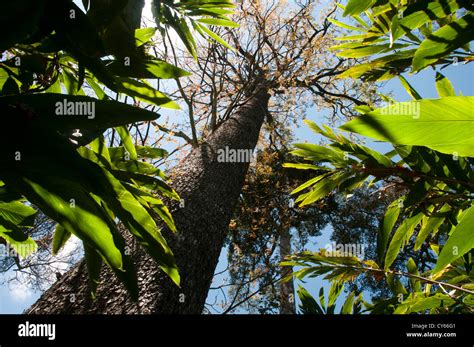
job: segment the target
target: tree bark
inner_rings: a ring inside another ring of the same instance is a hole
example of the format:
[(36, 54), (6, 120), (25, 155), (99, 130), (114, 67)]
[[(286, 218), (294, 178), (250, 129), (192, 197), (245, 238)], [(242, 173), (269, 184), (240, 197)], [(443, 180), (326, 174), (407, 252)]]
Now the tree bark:
[[(196, 314), (202, 313), (207, 295), (224, 241), (228, 225), (241, 190), (249, 163), (218, 162), (218, 151), (227, 148), (237, 150), (245, 149), (254, 150), (268, 106), (269, 95), (264, 88), (253, 96), (226, 121), (211, 134), (205, 143), (196, 148), (181, 162), (172, 171), (173, 186), (184, 201), (184, 205), (174, 202), (170, 206), (178, 231), (177, 235), (166, 232), (167, 239), (175, 255), (181, 276), (181, 289), (174, 285), (143, 250), (137, 247), (133, 255), (137, 269), (140, 292), (139, 302), (133, 302), (122, 285), (108, 268), (103, 270), (95, 301), (91, 301), (86, 268), (84, 260), (69, 271), (42, 296), (27, 312), (33, 314), (88, 313), (123, 314), (151, 313)], [(127, 236), (127, 241), (130, 246), (132, 241)]]
[[(280, 283), (280, 296), (279, 300), (280, 304), (280, 314), (296, 314), (295, 300), (294, 295), (294, 283), (293, 279), (286, 282)], [(284, 261), (287, 256), (291, 255), (291, 236), (289, 228), (283, 226), (280, 232), (280, 260)], [(292, 273), (292, 267), (282, 267), (282, 276), (284, 277)]]

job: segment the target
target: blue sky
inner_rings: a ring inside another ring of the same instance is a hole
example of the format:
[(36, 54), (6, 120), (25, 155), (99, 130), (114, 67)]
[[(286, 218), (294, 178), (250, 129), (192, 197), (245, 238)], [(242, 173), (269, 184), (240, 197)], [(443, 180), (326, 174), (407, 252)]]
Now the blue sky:
[[(20, 313), (36, 301), (40, 294), (33, 292), (26, 287), (5, 285), (0, 287), (0, 313)], [(474, 95), (474, 64), (466, 65), (459, 64), (456, 66), (449, 66), (441, 72), (450, 79), (457, 93), (461, 93), (464, 95)], [(407, 74), (405, 76), (413, 86), (425, 98), (437, 98), (437, 93), (435, 87), (435, 72), (431, 69), (427, 69), (414, 76)], [(408, 101), (410, 98), (397, 79), (392, 79), (379, 92), (386, 93), (392, 92), (395, 100), (400, 101)], [(313, 133), (306, 126), (302, 125), (295, 130), (295, 137), (299, 141), (318, 142)], [(322, 236), (316, 239), (311, 240), (312, 244), (309, 248), (314, 249), (322, 248), (329, 242), (330, 230), (326, 229)], [(310, 109), (307, 114), (307, 118), (319, 123), (323, 122), (323, 117), (314, 109)], [(308, 283), (307, 286), (311, 293), (315, 293), (321, 285), (326, 287), (328, 285), (319, 280), (315, 280)], [(226, 254), (227, 250), (223, 249), (216, 271), (220, 271), (227, 267)], [(368, 145), (373, 148), (381, 151), (387, 147), (383, 144), (368, 141)], [(218, 284), (225, 279), (225, 275), (216, 277), (213, 284)], [(215, 292), (210, 292), (209, 301), (214, 301)]]

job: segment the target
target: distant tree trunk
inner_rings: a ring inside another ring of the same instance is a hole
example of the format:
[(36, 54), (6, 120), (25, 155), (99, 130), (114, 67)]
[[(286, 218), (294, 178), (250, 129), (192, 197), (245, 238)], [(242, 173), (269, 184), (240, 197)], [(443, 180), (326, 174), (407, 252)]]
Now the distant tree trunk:
[[(296, 314), (294, 291), (294, 282), (292, 278), (288, 281), (280, 284), (280, 296), (279, 300), (280, 306), (280, 314)], [(280, 231), (280, 260), (282, 261), (291, 254), (291, 236), (289, 228), (283, 226)], [(286, 276), (292, 273), (292, 267), (282, 267), (282, 276)]]
[(134, 302), (130, 299), (123, 286), (107, 268), (103, 270), (95, 302), (90, 300), (86, 264), (82, 261), (68, 272), (39, 299), (27, 312), (32, 314), (69, 313), (122, 313), (126, 314), (145, 313), (202, 313), (207, 295), (224, 241), (229, 221), (241, 190), (249, 163), (231, 163), (217, 162), (218, 150), (227, 148), (237, 150), (244, 149), (253, 150), (257, 143), (260, 129), (267, 111), (269, 95), (266, 90), (260, 90), (238, 109), (207, 138), (205, 143), (196, 148), (179, 164), (172, 171), (173, 186), (185, 202), (182, 208), (179, 203), (173, 202), (170, 207), (178, 230), (177, 234), (166, 233), (171, 248), (174, 252), (181, 276), (181, 289), (174, 285), (159, 269), (151, 258), (142, 250), (138, 248), (133, 254), (137, 268), (140, 292), (139, 303)]

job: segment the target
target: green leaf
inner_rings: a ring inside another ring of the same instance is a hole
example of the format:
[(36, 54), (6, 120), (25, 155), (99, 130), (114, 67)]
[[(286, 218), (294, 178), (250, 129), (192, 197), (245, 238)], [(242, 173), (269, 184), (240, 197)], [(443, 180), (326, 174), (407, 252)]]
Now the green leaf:
[(415, 53), (413, 60), (413, 72), (419, 71), (427, 66), (435, 63), (449, 54), (456, 49), (467, 44), (473, 39), (472, 28), (474, 25), (474, 13), (468, 12), (466, 15), (442, 27), (436, 31), (425, 40), (424, 40)]
[(362, 47), (349, 49), (344, 50), (338, 53), (337, 52), (337, 56), (348, 58), (361, 58), (376, 54), (379, 54), (391, 48), (388, 44), (383, 44), (381, 45), (371, 45), (366, 47)]
[(474, 206), (472, 206), (462, 214), (459, 223), (455, 228), (449, 237), (442, 249), (435, 267), (432, 273), (435, 274), (439, 272), (448, 265), (474, 248), (474, 234), (472, 231), (472, 227), (474, 224)]
[(9, 77), (3, 85), (2, 88), (2, 92), (1, 90), (2, 95), (12, 95), (19, 94), (20, 92), (19, 87), (17, 83), (13, 77)]
[(294, 163), (284, 163), (282, 167), (289, 168), (304, 170), (318, 170), (319, 168), (318, 166), (310, 164)]
[(0, 224), (0, 238), (3, 238), (15, 251), (21, 258), (25, 258), (36, 251), (37, 245), (35, 241), (30, 237), (24, 234), (20, 229), (16, 228), (12, 230), (7, 229)]
[(410, 239), (414, 231), (414, 230), (421, 220), (424, 214), (420, 213), (416, 215), (405, 219), (401, 224), (394, 234), (387, 250), (386, 257), (385, 255), (384, 269), (389, 269), (392, 264), (397, 257), (400, 251), (403, 247), (406, 242)]
[(443, 97), (456, 96), (456, 95), (455, 91), (450, 81), (445, 76), (438, 72), (437, 71), (436, 78), (436, 87), (439, 97)]
[(352, 314), (353, 310), (353, 306), (354, 302), (355, 293), (353, 290), (348, 296), (345, 301), (341, 310), (341, 314)]
[(230, 20), (225, 19), (205, 18), (200, 18), (202, 19), (198, 19), (197, 21), (204, 24), (209, 25), (219, 26), (236, 28), (239, 27), (239, 24), (234, 22)]
[(190, 73), (171, 64), (157, 59), (139, 59), (132, 57), (129, 66), (118, 60), (114, 60), (106, 66), (110, 71), (112, 73), (118, 76), (125, 77), (130, 77), (144, 79), (174, 79), (190, 75)]
[(396, 200), (390, 204), (385, 213), (378, 236), (377, 241), (377, 249), (378, 259), (382, 261), (387, 246), (390, 235), (398, 219), (401, 209), (400, 200)]
[(333, 282), (330, 288), (328, 296), (328, 312), (334, 312), (334, 306), (335, 308), (337, 298), (338, 298), (344, 289), (344, 287), (341, 283), (337, 282)]
[(236, 51), (234, 47), (233, 47), (228, 43), (224, 40), (218, 35), (209, 29), (204, 25), (197, 24), (198, 28), (199, 28), (210, 37), (225, 47), (233, 51)]
[[(92, 151), (96, 153), (101, 157), (105, 159), (106, 161), (110, 163), (111, 159), (109, 151), (106, 143), (105, 138), (102, 134), (90, 143), (89, 145)], [(85, 148), (86, 147), (82, 147), (81, 149)]]
[(303, 314), (324, 314), (324, 312), (321, 307), (320, 307), (316, 301), (307, 290), (300, 286), (299, 287), (297, 293), (300, 300), (301, 301), (300, 308)]
[[(112, 224), (107, 222), (104, 214), (94, 200), (83, 190), (84, 188), (78, 183), (55, 176), (44, 177), (36, 173), (34, 178), (27, 178), (17, 179), (11, 182), (14, 186), (19, 188), (29, 200), (33, 202), (47, 215), (58, 222), (67, 230), (95, 247), (105, 258), (110, 266), (117, 269), (122, 269), (123, 264), (121, 252), (117, 248), (111, 230)], [(50, 170), (55, 169), (51, 165)], [(67, 191), (63, 188), (67, 186)]]
[(95, 249), (84, 243), (84, 249), (86, 264), (87, 266), (90, 285), (91, 295), (95, 301), (96, 296), (96, 292), (99, 282), (100, 278), (100, 274), (102, 266), (102, 259), (99, 253), (97, 253)]
[(159, 216), (167, 225), (172, 232), (177, 232), (175, 224), (171, 214), (168, 209), (161, 200), (157, 198), (150, 193), (146, 192), (145, 191), (134, 187), (130, 185), (125, 186), (137, 199), (139, 201), (144, 205), (149, 205)]
[(358, 31), (367, 32), (367, 30), (366, 29), (353, 26), (347, 24), (336, 20), (331, 18), (328, 18), (329, 21), (334, 24), (342, 28), (347, 29), (353, 31)]
[(419, 293), (413, 294), (411, 296), (395, 309), (394, 314), (409, 314), (415, 312), (420, 312), (424, 311), (438, 307), (446, 307), (451, 305), (455, 303), (453, 299), (447, 295), (439, 293), (434, 294), (433, 296), (425, 297), (423, 293)]
[(136, 146), (137, 153), (140, 158), (145, 158), (152, 159), (165, 158), (168, 156), (168, 152), (166, 150), (159, 148), (147, 146)]
[(134, 143), (129, 131), (127, 127), (125, 126), (120, 126), (122, 127), (117, 127), (115, 128), (121, 139), (125, 148), (129, 154), (131, 160), (137, 160), (138, 158)]
[(190, 31), (187, 23), (185, 19), (180, 17), (176, 14), (171, 12), (171, 10), (166, 6), (159, 8), (159, 6), (154, 6), (161, 4), (153, 1), (152, 12), (153, 12), (158, 26), (160, 26), (163, 24), (167, 24), (173, 28), (178, 35), (188, 51), (192, 55), (195, 60), (197, 60), (196, 50), (197, 46), (195, 41)]
[[(414, 260), (410, 257), (407, 262), (407, 269), (410, 274), (417, 276), (419, 276), (419, 274), (417, 266)], [(410, 278), (410, 282), (412, 287), (414, 291), (419, 292), (422, 290), (422, 289), (420, 281), (414, 278)]]
[(352, 176), (352, 172), (347, 172), (341, 171), (321, 180), (314, 185), (311, 191), (306, 194), (299, 196), (296, 202), (303, 201), (300, 203), (300, 207), (305, 206), (317, 201), (326, 196), (346, 180)]
[(376, 0), (349, 0), (349, 1), (345, 8), (343, 15), (344, 17), (347, 16), (358, 15), (371, 7), (375, 4)]
[(52, 247), (52, 251), (53, 255), (56, 255), (66, 243), (69, 239), (71, 235), (72, 235), (70, 231), (67, 230), (59, 224), (57, 224), (54, 233)]
[(179, 105), (173, 101), (168, 97), (164, 94), (155, 89), (149, 85), (143, 82), (128, 78), (117, 78), (120, 86), (118, 91), (142, 101), (166, 108), (177, 110), (181, 110), (180, 109)]
[(393, 34), (395, 40), (427, 23), (437, 19), (440, 19), (456, 11), (459, 7), (461, 1), (457, 0), (440, 1), (436, 0), (423, 1), (410, 4), (403, 12), (403, 18), (399, 19), (399, 24), (396, 31)]
[(138, 240), (147, 250), (151, 256), (155, 259), (162, 270), (179, 286), (180, 278), (173, 254), (153, 219), (143, 206), (138, 202), (128, 190), (107, 171), (101, 169), (108, 182), (103, 182), (111, 191), (111, 197), (107, 195), (103, 197), (128, 229), (136, 236)]
[(309, 180), (293, 190), (291, 193), (292, 195), (297, 193), (313, 185), (329, 175), (329, 173), (327, 173), (313, 178)]
[(416, 239), (414, 249), (415, 251), (420, 249), (423, 243), (427, 239), (428, 235), (432, 233), (436, 233), (436, 232), (443, 223), (446, 217), (445, 213), (451, 210), (450, 209), (449, 205), (444, 205), (438, 213), (434, 213), (430, 216), (424, 216), (422, 221), (422, 225)]
[(379, 140), (391, 142), (395, 144), (425, 146), (444, 153), (451, 154), (456, 153), (460, 156), (474, 156), (474, 111), (474, 97), (447, 97), (435, 100), (426, 99), (410, 102), (396, 103), (388, 107), (376, 110), (363, 115), (343, 125), (341, 129), (353, 132)]
[(422, 99), (421, 95), (417, 92), (405, 78), (401, 75), (399, 75), (399, 78), (402, 85), (410, 96), (415, 100), (419, 100)]
[[(9, 105), (24, 104), (34, 113), (34, 119), (33, 124), (49, 129), (54, 129), (58, 131), (73, 131), (77, 129), (102, 130), (105, 128), (109, 128), (140, 121), (149, 121), (157, 119), (160, 115), (150, 111), (115, 101), (107, 100), (100, 100), (84, 96), (73, 96), (49, 93), (47, 94), (36, 94), (0, 97), (0, 108), (6, 111), (13, 108)], [(71, 115), (59, 115), (55, 113), (59, 108), (64, 109), (61, 105), (66, 105), (66, 110), (71, 104), (84, 110), (83, 105), (94, 105), (94, 109), (95, 113), (93, 117), (86, 114), (79, 115), (75, 112)]]
[(0, 201), (0, 224), (8, 228), (8, 226), (16, 227), (21, 226), (33, 226), (34, 219), (37, 212), (34, 208), (17, 201), (7, 202)]
[(157, 28), (153, 28), (149, 27), (148, 28), (144, 28), (136, 29), (135, 32), (135, 36), (136, 46), (139, 47), (149, 42), (151, 39), (155, 34), (157, 30)]

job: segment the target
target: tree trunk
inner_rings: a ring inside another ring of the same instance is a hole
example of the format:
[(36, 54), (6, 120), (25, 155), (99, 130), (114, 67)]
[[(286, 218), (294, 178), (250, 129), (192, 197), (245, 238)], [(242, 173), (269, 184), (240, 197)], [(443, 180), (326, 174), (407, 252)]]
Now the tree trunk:
[(170, 206), (178, 230), (178, 234), (165, 233), (171, 248), (174, 252), (181, 276), (181, 289), (174, 285), (143, 250), (137, 248), (133, 255), (137, 268), (140, 293), (139, 302), (132, 302), (122, 285), (108, 268), (103, 270), (95, 301), (91, 301), (86, 268), (84, 260), (68, 272), (41, 297), (27, 312), (35, 314), (78, 313), (134, 314), (139, 313), (171, 313), (175, 314), (192, 313), (197, 314), (202, 313), (207, 295), (224, 241), (229, 221), (241, 190), (249, 163), (240, 163), (218, 162), (218, 150), (227, 148), (237, 150), (244, 149), (253, 150), (257, 143), (260, 129), (267, 111), (269, 95), (266, 90), (262, 90), (253, 96), (226, 121), (211, 134), (205, 143), (196, 148), (179, 164), (172, 171), (173, 186), (184, 201), (184, 206), (174, 202)]
[[(294, 282), (292, 278), (288, 281), (280, 284), (280, 314), (296, 314), (295, 302), (294, 293)], [(282, 227), (280, 233), (280, 260), (283, 261), (287, 256), (291, 255), (291, 237), (289, 228), (285, 227)], [(292, 267), (282, 267), (282, 276), (286, 276), (292, 273)]]

